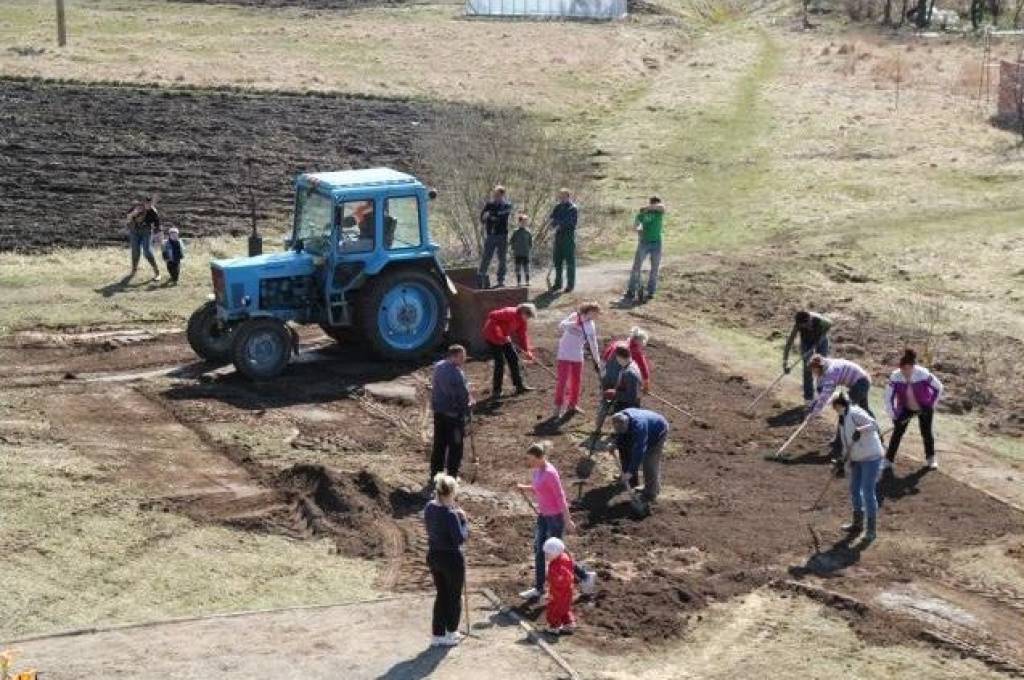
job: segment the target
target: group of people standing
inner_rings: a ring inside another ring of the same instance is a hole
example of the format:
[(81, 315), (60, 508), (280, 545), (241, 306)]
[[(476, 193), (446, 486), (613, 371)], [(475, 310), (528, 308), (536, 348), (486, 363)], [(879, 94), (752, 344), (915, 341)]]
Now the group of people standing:
[[(481, 210), (480, 221), (483, 228), (482, 254), (478, 274), (481, 288), (490, 288), (489, 270), (493, 259), (497, 258), (496, 287), (505, 287), (508, 247), (512, 247), (517, 285), (530, 285), (530, 270), (533, 247), (533, 234), (530, 230), (530, 216), (523, 212), (516, 214), (516, 229), (509, 235), (509, 225), (514, 209), (513, 204), (509, 201), (505, 187), (498, 185), (493, 188), (490, 197)], [(571, 292), (575, 286), (576, 254), (576, 232), (579, 210), (568, 188), (559, 189), (556, 203), (549, 214), (547, 223), (554, 230), (553, 264), (555, 278), (551, 290), (561, 290), (565, 271), (565, 292)]]
[[(586, 301), (561, 321), (555, 371), (553, 421), (560, 423), (581, 413), (582, 373), (588, 351), (600, 382), (595, 438), (609, 414), (620, 465), (619, 483), (646, 503), (655, 502), (660, 490), (661, 456), (670, 426), (662, 414), (642, 408), (641, 401), (651, 384), (651, 366), (644, 350), (649, 335), (640, 328), (632, 328), (627, 338), (612, 340), (600, 351), (596, 322), (601, 313), (601, 305)], [(436, 493), (425, 514), (429, 541), (427, 561), (437, 587), (432, 644), (458, 645), (459, 600), (465, 579), (464, 543), (468, 535), (468, 520), (455, 502), (465, 437), (475, 403), (463, 369), (467, 356), (466, 348), (454, 344), (434, 367), (431, 396), (434, 413), (434, 437), (428, 487)], [(537, 515), (533, 546), (535, 561), (534, 585), (520, 594), (525, 600), (536, 600), (548, 594), (547, 620), (552, 633), (569, 633), (575, 624), (571, 606), (575, 586), (592, 593), (597, 575), (573, 559), (566, 545), (566, 533), (575, 529), (559, 473), (549, 457), (550, 443), (537, 441), (526, 448), (525, 462), (532, 475), (529, 483), (517, 485), (517, 490), (527, 496)], [(534, 305), (527, 303), (490, 312), (482, 328), (494, 365), (490, 400), (500, 402), (506, 365), (518, 396), (535, 389), (524, 382), (521, 361), (537, 362), (529, 336), (529, 323), (537, 316)]]
[(160, 217), (152, 197), (148, 197), (132, 208), (126, 216), (127, 230), (131, 253), (131, 269), (124, 281), (130, 281), (137, 273), (140, 257), (143, 255), (153, 270), (152, 282), (160, 282), (161, 276), (153, 252), (159, 251), (166, 266), (170, 282), (175, 285), (179, 280), (181, 263), (184, 258), (184, 249), (178, 228), (170, 227), (166, 232), (166, 237), (161, 225)]
[[(831, 405), (837, 415), (837, 429), (829, 452), (836, 465), (836, 474), (848, 476), (853, 512), (852, 521), (842, 527), (853, 535), (864, 531), (864, 540), (874, 540), (877, 532), (878, 500), (876, 486), (883, 475), (890, 474), (903, 437), (911, 420), (917, 418), (923, 442), (926, 469), (938, 468), (933, 429), (934, 412), (943, 391), (943, 385), (935, 375), (919, 364), (916, 352), (907, 348), (900, 358), (897, 367), (889, 376), (883, 399), (885, 410), (894, 424), (888, 445), (884, 445), (884, 435), (870, 405), (871, 375), (854, 361), (830, 357), (829, 331), (834, 324), (823, 314), (802, 310), (795, 315), (794, 325), (784, 348), (783, 370), (788, 373), (792, 367), (789, 361), (791, 347), (798, 336), (804, 372), (803, 387), (808, 419), (821, 415), (827, 405)], [(833, 396), (838, 388), (845, 388), (846, 392)]]
[[(517, 286), (530, 285), (530, 273), (534, 242), (529, 215), (523, 212), (516, 213), (516, 228), (510, 233), (510, 222), (515, 211), (504, 186), (496, 185), (480, 212), (480, 222), (483, 228), (482, 253), (478, 273), (480, 288), (491, 288), (489, 273), (492, 261), (496, 260), (496, 287), (504, 287), (507, 275), (507, 262), (508, 250), (511, 244)], [(636, 214), (633, 225), (637, 235), (637, 245), (633, 265), (624, 299), (628, 301), (645, 301), (653, 298), (656, 293), (661, 261), (665, 206), (660, 197), (652, 196)], [(552, 260), (553, 281), (550, 285), (550, 291), (572, 292), (576, 284), (576, 237), (579, 218), (579, 209), (570, 190), (563, 188), (558, 191), (556, 203), (549, 213), (545, 225), (553, 229)], [(649, 260), (650, 266), (646, 288), (641, 280), (643, 264)]]

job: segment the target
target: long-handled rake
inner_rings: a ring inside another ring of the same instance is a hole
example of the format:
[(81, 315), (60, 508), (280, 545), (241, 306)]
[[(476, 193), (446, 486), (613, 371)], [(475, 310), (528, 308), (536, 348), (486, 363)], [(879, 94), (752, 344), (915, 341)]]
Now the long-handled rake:
[(669, 401), (653, 392), (648, 392), (647, 395), (659, 402), (670, 408), (691, 419), (696, 419), (696, 417), (690, 412)]
[(773, 390), (784, 377), (801, 361), (806, 361), (810, 356), (812, 351), (802, 354), (800, 359), (785, 367), (783, 371), (772, 383), (756, 396), (754, 400), (748, 405), (747, 410), (752, 411), (755, 406), (769, 393)]
[(773, 454), (765, 454), (765, 460), (784, 460), (782, 454), (802, 432), (807, 427), (810, 422), (810, 416), (808, 416), (800, 425)]

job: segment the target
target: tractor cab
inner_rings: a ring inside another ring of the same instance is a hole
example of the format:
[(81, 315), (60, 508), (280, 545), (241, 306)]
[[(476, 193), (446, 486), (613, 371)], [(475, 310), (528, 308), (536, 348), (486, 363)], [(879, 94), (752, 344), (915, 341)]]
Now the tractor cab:
[(240, 372), (254, 378), (271, 378), (284, 368), (297, 341), (287, 323), (318, 324), (334, 339), (365, 341), (379, 357), (395, 360), (414, 359), (434, 349), (440, 342), (448, 323), (448, 296), (457, 293), (438, 259), (438, 246), (431, 241), (427, 207), (432, 194), (416, 177), (388, 169), (373, 169), (304, 174), (297, 178), (292, 232), (284, 252), (211, 262), (214, 297), (194, 312), (188, 326), (188, 340), (199, 356), (211, 361), (233, 361)]

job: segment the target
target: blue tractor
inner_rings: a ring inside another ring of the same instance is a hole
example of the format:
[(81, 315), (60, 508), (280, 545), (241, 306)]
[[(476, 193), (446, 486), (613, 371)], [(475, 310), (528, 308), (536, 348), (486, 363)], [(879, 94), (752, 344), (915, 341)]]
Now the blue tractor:
[(384, 360), (412, 360), (429, 353), (440, 344), (449, 322), (449, 298), (457, 292), (442, 266), (428, 228), (428, 202), (435, 195), (413, 176), (384, 168), (299, 175), (297, 180), (293, 229), (284, 252), (211, 262), (214, 295), (211, 300), (195, 311), (188, 322), (187, 335), (191, 347), (204, 360), (220, 363), (232, 362), (241, 374), (262, 381), (282, 373), (297, 346), (297, 335), (288, 324), (319, 324), (330, 337), (362, 343)]

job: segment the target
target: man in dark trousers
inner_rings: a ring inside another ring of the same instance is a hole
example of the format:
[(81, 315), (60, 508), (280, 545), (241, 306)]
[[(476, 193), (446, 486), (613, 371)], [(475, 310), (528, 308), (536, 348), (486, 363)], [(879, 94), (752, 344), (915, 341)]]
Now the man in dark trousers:
[(152, 235), (154, 229), (160, 230), (160, 219), (152, 197), (148, 197), (130, 211), (127, 216), (128, 228), (131, 251), (131, 270), (125, 281), (130, 280), (136, 275), (140, 254), (144, 255), (154, 272), (153, 281), (160, 281), (160, 274), (152, 250)]
[(549, 219), (554, 230), (553, 263), (555, 274), (555, 279), (551, 289), (558, 290), (562, 288), (564, 266), (566, 278), (565, 292), (571, 292), (575, 285), (576, 260), (575, 235), (578, 222), (578, 206), (573, 202), (571, 192), (566, 188), (562, 188), (558, 193), (558, 202), (552, 210)]
[(784, 372), (789, 373), (791, 368), (788, 362), (792, 345), (797, 335), (799, 335), (799, 346), (803, 368), (803, 394), (805, 402), (809, 404), (815, 399), (814, 382), (809, 363), (811, 357), (816, 354), (828, 357), (830, 348), (827, 335), (832, 325), (831, 320), (821, 314), (805, 310), (801, 310), (795, 314), (793, 327), (786, 342), (783, 359)]
[(466, 424), (473, 403), (469, 391), (467, 379), (462, 368), (466, 362), (467, 354), (463, 345), (453, 344), (448, 349), (446, 358), (436, 363), (433, 372), (431, 400), (434, 417), (433, 443), (428, 486), (432, 484), (436, 474), (443, 471), (453, 477), (458, 477), (462, 458)]
[(636, 488), (639, 482), (638, 473), (642, 467), (644, 480), (643, 499), (648, 502), (655, 501), (660, 491), (660, 462), (669, 427), (667, 420), (660, 413), (640, 408), (627, 408), (612, 416), (612, 425), (617, 437), (615, 447), (618, 451), (622, 470), (620, 480), (623, 486), (630, 489)]
[(508, 231), (508, 221), (513, 209), (512, 204), (506, 200), (506, 189), (499, 185), (494, 187), (490, 200), (485, 205), (481, 213), (480, 220), (484, 227), (484, 243), (483, 252), (478, 274), (482, 287), (488, 287), (488, 272), (492, 258), (496, 253), (498, 258), (497, 279), (497, 287), (504, 287), (507, 265)]

